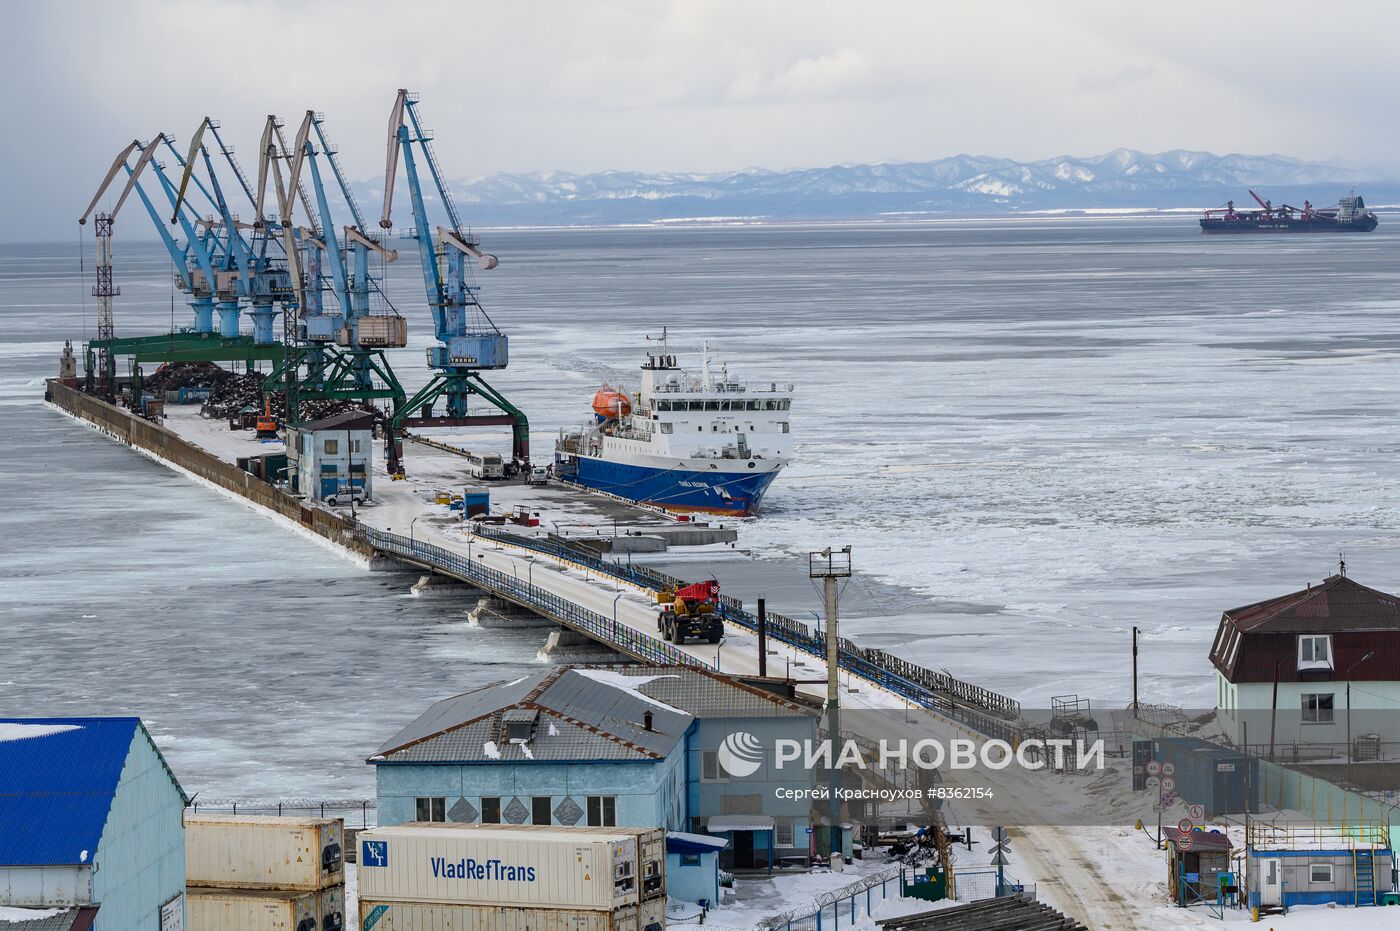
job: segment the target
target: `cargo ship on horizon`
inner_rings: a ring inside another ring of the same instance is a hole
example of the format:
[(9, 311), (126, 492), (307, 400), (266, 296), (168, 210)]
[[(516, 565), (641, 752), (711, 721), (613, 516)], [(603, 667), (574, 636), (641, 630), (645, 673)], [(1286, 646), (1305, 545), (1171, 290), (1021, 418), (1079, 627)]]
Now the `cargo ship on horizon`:
[(700, 376), (684, 374), (668, 349), (663, 330), (658, 353), (647, 353), (639, 389), (633, 395), (604, 383), (592, 399), (593, 421), (577, 431), (561, 435), (556, 445), (555, 478), (666, 510), (744, 517), (756, 513), (769, 486), (792, 457), (790, 414), (793, 386), (774, 383), (754, 387), (735, 381), (723, 365), (713, 373), (707, 345), (703, 352)]
[(1228, 201), (1226, 207), (1206, 210), (1199, 223), (1203, 233), (1348, 232), (1371, 232), (1378, 226), (1376, 214), (1366, 208), (1363, 198), (1352, 192), (1339, 199), (1337, 208), (1315, 208), (1306, 199), (1301, 209), (1285, 204), (1276, 207), (1251, 190), (1250, 194), (1261, 207), (1256, 210), (1235, 210), (1233, 201)]

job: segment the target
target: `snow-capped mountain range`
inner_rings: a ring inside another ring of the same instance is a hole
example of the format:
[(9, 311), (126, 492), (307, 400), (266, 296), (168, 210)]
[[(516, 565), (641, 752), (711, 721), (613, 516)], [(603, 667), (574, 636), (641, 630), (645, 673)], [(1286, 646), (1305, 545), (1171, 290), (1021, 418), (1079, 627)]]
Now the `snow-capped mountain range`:
[[(464, 216), (474, 225), (631, 223), (681, 218), (730, 217), (781, 219), (874, 217), (907, 214), (972, 214), (1024, 210), (1139, 207), (1154, 208), (1214, 206), (1230, 199), (1247, 204), (1250, 187), (1278, 202), (1309, 197), (1316, 203), (1328, 203), (1354, 185), (1375, 202), (1379, 191), (1364, 186), (1375, 174), (1337, 164), (1305, 161), (1281, 156), (1223, 155), (1179, 149), (1154, 155), (1122, 148), (1103, 155), (1084, 158), (1065, 156), (1030, 162), (984, 156), (960, 155), (928, 162), (861, 164), (790, 170), (749, 169), (725, 174), (632, 172), (500, 174), (449, 182)], [(373, 202), (372, 184), (365, 184), (366, 196)]]

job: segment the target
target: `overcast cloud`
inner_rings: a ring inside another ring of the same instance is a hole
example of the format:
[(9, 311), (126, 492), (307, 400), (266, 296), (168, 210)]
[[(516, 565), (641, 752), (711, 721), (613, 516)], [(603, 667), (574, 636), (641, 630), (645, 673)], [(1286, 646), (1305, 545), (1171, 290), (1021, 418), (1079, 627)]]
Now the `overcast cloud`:
[(259, 0), (55, 2), (12, 0), (1, 7), (0, 49), (10, 85), (0, 98), (5, 166), (0, 238), (65, 239), (115, 153), (126, 141), (165, 130), (184, 142), (204, 115), (212, 115), (250, 160), (266, 113), (276, 112), (293, 124), (308, 107), (323, 111), (348, 171), (360, 179), (382, 175), (387, 114), (398, 86), (419, 91), (447, 173), (455, 177), (509, 171), (626, 169), (700, 171), (936, 158), (963, 152), (1033, 159), (1063, 154), (1092, 155), (1121, 146), (1151, 151), (1182, 148), (1278, 154), (1379, 166), (1392, 176), (1400, 125), (1392, 118), (1398, 61), (1377, 45), (1400, 25), (1395, 4), (1036, 2), (592, 2), (310, 2)]

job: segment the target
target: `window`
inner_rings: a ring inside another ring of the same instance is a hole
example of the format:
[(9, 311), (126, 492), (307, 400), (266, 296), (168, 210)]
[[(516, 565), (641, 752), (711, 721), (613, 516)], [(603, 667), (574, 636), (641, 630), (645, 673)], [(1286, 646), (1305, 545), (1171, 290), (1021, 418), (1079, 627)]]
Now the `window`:
[(689, 853), (691, 854), (680, 854), (680, 866), (700, 866), (700, 854)]
[(718, 411), (720, 408), (720, 401), (712, 400), (705, 403), (705, 409), (709, 411)]
[(551, 807), (552, 797), (532, 797), (531, 802), (531, 823), (537, 825), (548, 825), (552, 823)]
[(445, 797), (418, 797), (416, 801), (416, 820), (422, 822), (446, 822)]
[(1333, 881), (1333, 864), (1329, 863), (1310, 863), (1310, 883), (1315, 884), (1331, 884)]
[(781, 433), (786, 433), (790, 432), (790, 422), (780, 422)]
[(660, 424), (661, 433), (668, 434), (673, 433), (673, 424), (669, 422), (664, 422)]
[(325, 454), (332, 455), (338, 454), (338, 440), (334, 439), (327, 439), (323, 441), (323, 451)]
[(789, 410), (791, 402), (790, 399), (784, 399), (779, 402), (779, 410)]
[(481, 823), (497, 824), (501, 823), (501, 799), (498, 797), (483, 797), (481, 800)]
[(714, 750), (706, 750), (702, 752), (702, 782), (722, 781), (723, 777), (720, 771), (718, 763), (718, 752)]
[(775, 830), (774, 843), (777, 848), (789, 848), (794, 846), (794, 824), (792, 818), (778, 818), (775, 822)]
[(355, 454), (359, 454), (361, 451), (361, 440), (355, 439), (350, 442), (350, 451)]
[(588, 796), (587, 801), (587, 820), (588, 826), (616, 826), (616, 799), (612, 796)]
[(1320, 669), (1331, 670), (1333, 667), (1330, 635), (1300, 635), (1298, 643), (1298, 670)]
[(1329, 724), (1334, 723), (1334, 693), (1306, 693), (1301, 696), (1302, 716), (1302, 723)]
[(351, 463), (349, 469), (350, 472), (359, 474), (363, 474), (366, 470), (364, 463)]

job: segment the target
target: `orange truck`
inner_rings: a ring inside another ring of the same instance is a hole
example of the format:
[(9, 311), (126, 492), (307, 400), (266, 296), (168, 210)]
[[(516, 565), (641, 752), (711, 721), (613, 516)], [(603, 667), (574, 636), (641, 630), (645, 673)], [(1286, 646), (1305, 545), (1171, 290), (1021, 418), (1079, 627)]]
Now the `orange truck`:
[(678, 588), (670, 588), (657, 592), (658, 610), (657, 628), (663, 638), (675, 644), (683, 644), (690, 637), (718, 644), (723, 637), (723, 620), (718, 610), (720, 586), (717, 580), (712, 579)]

